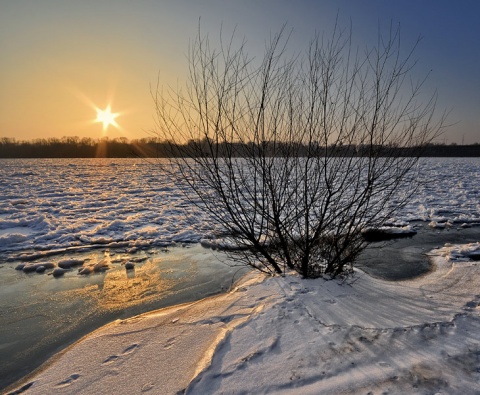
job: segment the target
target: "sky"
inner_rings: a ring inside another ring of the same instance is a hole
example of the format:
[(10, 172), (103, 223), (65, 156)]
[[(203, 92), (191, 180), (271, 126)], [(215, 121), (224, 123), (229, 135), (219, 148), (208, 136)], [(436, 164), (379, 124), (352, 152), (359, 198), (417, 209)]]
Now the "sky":
[[(449, 111), (448, 127), (438, 142), (465, 144), (480, 143), (480, 22), (480, 0), (336, 0), (236, 0), (136, 0), (0, 0), (0, 136), (24, 140), (69, 136), (97, 138), (106, 137), (146, 138), (154, 127), (155, 108), (151, 94), (152, 87), (182, 85), (186, 79), (188, 67), (187, 56), (189, 42), (196, 37), (200, 18), (202, 31), (216, 37), (221, 28), (228, 33), (236, 29), (237, 34), (245, 38), (252, 54), (260, 54), (269, 38), (285, 24), (292, 30), (291, 45), (300, 49), (318, 32), (331, 32), (337, 16), (341, 26), (351, 26), (355, 42), (362, 46), (371, 45), (376, 42), (379, 27), (388, 26), (391, 22), (400, 24), (405, 48), (411, 47), (418, 37), (423, 37), (414, 55), (418, 60), (414, 77), (421, 78), (430, 73), (424, 88), (427, 95), (438, 92), (437, 109)], [(106, 130), (96, 110), (106, 110), (109, 105), (113, 114), (118, 114)]]

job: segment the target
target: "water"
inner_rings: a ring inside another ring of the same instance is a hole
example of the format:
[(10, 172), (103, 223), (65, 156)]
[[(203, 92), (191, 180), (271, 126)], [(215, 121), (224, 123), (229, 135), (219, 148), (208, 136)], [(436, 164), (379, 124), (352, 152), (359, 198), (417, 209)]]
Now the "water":
[(108, 271), (95, 273), (88, 276), (80, 276), (74, 269), (57, 279), (47, 274), (25, 273), (14, 270), (12, 264), (2, 264), (0, 270), (0, 389), (26, 375), (49, 357), (94, 329), (114, 320), (125, 318), (163, 307), (200, 299), (228, 289), (243, 272), (219, 252), (215, 254), (197, 244), (189, 246), (137, 253), (133, 256), (148, 258), (137, 263), (134, 270), (127, 270), (115, 260), (125, 259), (122, 250), (94, 250), (83, 253), (76, 253), (75, 257), (96, 260), (108, 258), (114, 261)]
[[(133, 160), (74, 159), (62, 160), (0, 160), (0, 389), (31, 371), (48, 357), (92, 330), (108, 322), (166, 306), (199, 299), (227, 289), (240, 274), (236, 266), (220, 253), (205, 249), (196, 244), (209, 231), (208, 223), (201, 212), (186, 201), (178, 185), (162, 171), (162, 163)], [(60, 278), (53, 278), (50, 269), (41, 274), (14, 270), (20, 263), (57, 263), (72, 258), (81, 261), (86, 265), (106, 265), (110, 269), (81, 277), (74, 267)], [(125, 262), (135, 262), (134, 270), (125, 270)]]
[[(239, 274), (235, 265), (229, 266), (225, 255), (202, 248), (198, 243), (203, 238), (212, 236), (208, 217), (185, 197), (178, 182), (163, 171), (166, 161), (151, 162), (140, 159), (18, 159), (0, 161), (0, 389), (34, 369), (49, 356), (102, 324), (157, 308), (201, 298), (226, 289)], [(480, 159), (433, 159), (421, 160), (420, 177), (430, 182), (422, 183), (418, 192), (395, 220), (419, 224), (424, 228), (447, 234), (450, 228), (459, 229), (480, 223)], [(14, 269), (20, 264), (44, 262), (57, 264), (64, 259), (78, 259), (86, 266), (105, 266), (110, 269), (81, 277), (75, 267), (57, 279), (52, 276), (51, 271), (26, 273)], [(412, 265), (410, 274), (420, 274), (418, 261), (408, 259), (409, 245), (407, 240), (397, 244)], [(382, 255), (369, 254), (367, 262), (382, 261)], [(397, 265), (398, 273), (391, 278), (401, 278), (407, 268)], [(367, 269), (388, 272), (388, 268), (375, 269), (375, 265), (363, 263)], [(128, 262), (135, 262), (135, 270), (127, 271), (124, 265)], [(417, 241), (421, 244), (430, 236), (420, 236)], [(462, 242), (460, 229), (455, 241)], [(478, 232), (468, 236), (476, 239)]]

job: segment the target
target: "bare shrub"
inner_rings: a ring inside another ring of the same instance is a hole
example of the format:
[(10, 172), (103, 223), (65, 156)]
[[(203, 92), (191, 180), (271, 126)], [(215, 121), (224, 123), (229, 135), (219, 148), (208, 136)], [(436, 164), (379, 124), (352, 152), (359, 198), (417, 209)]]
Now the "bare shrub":
[(230, 240), (230, 252), (243, 262), (265, 272), (280, 274), (291, 268), (306, 277), (317, 277), (327, 273), (334, 276), (351, 269), (356, 257), (367, 245), (361, 230), (381, 226), (404, 204), (414, 191), (414, 170), (423, 146), (437, 136), (443, 124), (443, 117), (434, 118), (435, 96), (424, 102), (419, 95), (424, 81), (412, 83), (413, 49), (401, 57), (400, 30), (391, 28), (385, 37), (380, 35), (376, 46), (363, 51), (353, 48), (350, 33), (336, 28), (329, 38), (318, 35), (313, 38), (305, 53), (288, 56), (288, 35), (283, 29), (268, 43), (261, 63), (249, 56), (245, 41), (236, 45), (235, 34), (226, 42), (221, 39), (218, 49), (212, 48), (209, 38), (200, 33), (189, 49), (189, 79), (184, 88), (153, 91), (157, 114), (157, 134), (171, 143), (171, 155), (175, 170), (190, 187), (198, 203), (210, 214), (218, 232)]

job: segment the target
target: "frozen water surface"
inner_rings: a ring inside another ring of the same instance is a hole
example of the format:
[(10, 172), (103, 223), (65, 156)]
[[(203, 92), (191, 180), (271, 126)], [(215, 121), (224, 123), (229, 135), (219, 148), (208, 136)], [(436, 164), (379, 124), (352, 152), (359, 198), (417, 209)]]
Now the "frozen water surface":
[[(18, 159), (0, 161), (0, 255), (11, 258), (37, 251), (54, 251), (69, 248), (100, 246), (145, 247), (170, 245), (174, 243), (190, 243), (200, 241), (210, 230), (208, 218), (185, 198), (177, 182), (168, 176), (157, 161), (148, 161), (140, 159)], [(470, 224), (480, 222), (480, 158), (433, 158), (420, 161), (420, 178), (426, 181), (396, 220), (420, 220), (441, 225), (447, 223)]]
[[(196, 243), (183, 247), (142, 250), (130, 253), (123, 249), (93, 249), (89, 251), (74, 253), (75, 259), (67, 258), (73, 254), (56, 255), (49, 262), (65, 267), (73, 263), (72, 267), (59, 277), (51, 276), (52, 268), (40, 273), (14, 270), (18, 263), (0, 263), (0, 389), (29, 373), (49, 357), (93, 330), (111, 321), (130, 317), (147, 311), (203, 298), (219, 292), (228, 290), (234, 280), (238, 279), (242, 272), (237, 267), (226, 265), (227, 260), (219, 252), (215, 254)], [(106, 268), (102, 270), (93, 270), (87, 275), (80, 275), (78, 269), (91, 266)], [(129, 270), (125, 269), (129, 263), (134, 267)], [(26, 265), (38, 265), (36, 260)], [(77, 266), (78, 261), (84, 264)]]
[(167, 177), (158, 163), (150, 163), (143, 160), (118, 159), (112, 160), (86, 159), (48, 160), (1, 160), (0, 175), (0, 253), (27, 252), (34, 250), (56, 250), (64, 248), (121, 242), (128, 247), (170, 244), (174, 242), (196, 242), (206, 230), (207, 221), (203, 220), (202, 215), (186, 202), (175, 181)]
[(145, 160), (127, 159), (104, 160), (100, 159), (24, 159), (0, 161), (0, 389), (29, 372), (50, 355), (94, 329), (110, 321), (170, 305), (198, 299), (226, 289), (239, 275), (238, 268), (225, 265), (226, 256), (215, 257), (212, 252), (195, 243), (208, 232), (208, 223), (194, 206), (187, 203), (176, 182), (166, 176), (158, 162), (150, 163)]
[(401, 214), (404, 219), (409, 220), (416, 219), (441, 223), (445, 222), (463, 224), (480, 223), (480, 158), (425, 158), (420, 161), (420, 176), (422, 183), (417, 194), (410, 202)]
[[(224, 264), (225, 258), (212, 259), (212, 252), (195, 243), (211, 235), (211, 228), (205, 214), (185, 199), (178, 183), (164, 172), (159, 162), (139, 159), (18, 159), (0, 161), (0, 356), (0, 388), (27, 373), (49, 355), (106, 322), (164, 306), (200, 298), (228, 287), (237, 269)], [(456, 159), (422, 159), (420, 163), (420, 179), (425, 181), (411, 201), (392, 223), (405, 227), (420, 221), (431, 228), (470, 227), (480, 223), (480, 158)], [(51, 266), (65, 266), (65, 271), (60, 277), (54, 278)], [(28, 270), (15, 270), (30, 265)], [(79, 270), (89, 274), (80, 276)]]

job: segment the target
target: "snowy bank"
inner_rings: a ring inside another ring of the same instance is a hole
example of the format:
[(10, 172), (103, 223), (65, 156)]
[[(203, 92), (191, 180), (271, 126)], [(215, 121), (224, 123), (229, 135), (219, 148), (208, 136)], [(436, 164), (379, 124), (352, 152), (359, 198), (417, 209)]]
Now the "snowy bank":
[(480, 377), (480, 263), (470, 258), (480, 251), (480, 243), (460, 246), (448, 245), (431, 253), (435, 270), (421, 278), (399, 282), (388, 282), (370, 277), (360, 271), (345, 281), (319, 279), (303, 280), (293, 275), (282, 278), (266, 278), (250, 272), (232, 292), (184, 305), (176, 306), (113, 323), (91, 334), (57, 357), (41, 372), (29, 379), (24, 394), (86, 394), (109, 393), (125, 394), (146, 392), (167, 394), (182, 391), (193, 394), (301, 393), (306, 394), (423, 394), (427, 393), (478, 394)]

